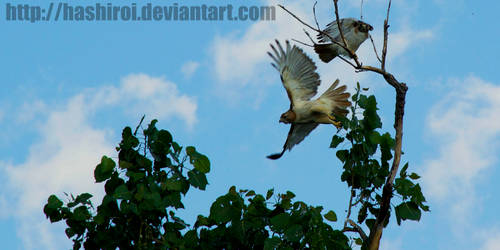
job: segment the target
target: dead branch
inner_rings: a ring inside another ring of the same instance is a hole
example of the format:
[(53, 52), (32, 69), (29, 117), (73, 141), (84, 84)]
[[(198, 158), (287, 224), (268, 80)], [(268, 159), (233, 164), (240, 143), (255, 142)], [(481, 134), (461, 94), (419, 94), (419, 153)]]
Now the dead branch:
[(377, 50), (373, 39), (370, 33), (369, 36), (369, 37), (371, 41), (375, 54), (379, 62), (382, 63), (382, 61), (379, 56)]
[(341, 38), (343, 42), (344, 46), (348, 52), (351, 58), (353, 58), (357, 65), (359, 66), (360, 64), (358, 61), (357, 56), (348, 46), (347, 42), (343, 33), (343, 29), (342, 29), (338, 12), (338, 6), (337, 4), (338, 0), (333, 0), (335, 8), (335, 13), (337, 25), (340, 33)]
[(390, 9), (391, 5), (391, 0), (389, 0), (389, 2), (387, 10), (386, 18), (384, 21), (384, 43), (382, 53), (382, 58), (381, 67), (384, 71), (385, 70), (385, 66), (387, 50), (388, 32), (389, 25), (388, 25)]
[(369, 240), (368, 239), (368, 237), (362, 228), (352, 220), (350, 219), (349, 219), (345, 222), (348, 222), (352, 227), (343, 226), (345, 227), (341, 230), (344, 232), (348, 231), (351, 232), (357, 232), (360, 236), (363, 241)]

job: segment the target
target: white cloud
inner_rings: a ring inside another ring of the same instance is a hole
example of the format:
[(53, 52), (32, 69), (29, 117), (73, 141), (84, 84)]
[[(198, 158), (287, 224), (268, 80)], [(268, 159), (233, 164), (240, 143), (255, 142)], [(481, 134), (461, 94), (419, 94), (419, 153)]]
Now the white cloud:
[(181, 68), (181, 72), (183, 73), (185, 78), (187, 79), (191, 78), (194, 73), (195, 73), (199, 66), (199, 63), (194, 61), (189, 61), (185, 63), (184, 63)]
[[(303, 32), (304, 26), (280, 8), (276, 6), (276, 21), (261, 21), (252, 25), (242, 33), (233, 33), (215, 37), (211, 49), (215, 74), (218, 80), (218, 90), (219, 94), (231, 97), (240, 97), (242, 87), (251, 86), (245, 93), (262, 97), (262, 93), (252, 93), (270, 84), (279, 84), (279, 78), (270, 66), (270, 59), (266, 53), (270, 49), (269, 44), (274, 42), (275, 38), (282, 42), (286, 39), (295, 39), (310, 43), (309, 39)], [(355, 73), (353, 68), (340, 60), (336, 60), (328, 64), (320, 62), (313, 50), (302, 45), (298, 45), (316, 62), (323, 83), (320, 87), (319, 93), (326, 89), (335, 79), (340, 78), (343, 83), (353, 87), (357, 81), (363, 82), (374, 74), (369, 73)], [(388, 57), (389, 61), (403, 54), (412, 46), (433, 37), (433, 32), (429, 30), (413, 30), (410, 24), (404, 22), (399, 30), (391, 32), (389, 42), (389, 52)], [(313, 16), (311, 11), (313, 3), (301, 1), (286, 1), (286, 7), (307, 23), (314, 25)], [(365, 65), (377, 65), (378, 63), (369, 39), (358, 49), (358, 54)], [(321, 17), (326, 16), (331, 19), (333, 8), (330, 1), (327, 5), (318, 5), (317, 14), (319, 21), (323, 21), (322, 26), (326, 23)], [(382, 47), (383, 28), (374, 24), (376, 32), (372, 32), (376, 43), (380, 54)], [(359, 1), (353, 6), (343, 6), (347, 9), (344, 13), (354, 10), (359, 14)], [(274, 5), (276, 1), (268, 1), (268, 5)], [(273, 72), (270, 77), (267, 72)], [(312, 36), (316, 35), (309, 30)]]
[(484, 243), (480, 249), (483, 250), (498, 250), (500, 247), (500, 232), (496, 231), (491, 232), (491, 231), (484, 236), (486, 236), (484, 242)]
[(35, 119), (37, 115), (45, 114), (43, 113), (47, 112), (47, 105), (41, 100), (34, 100), (36, 101), (29, 102), (25, 102), (22, 106), (18, 112), (17, 117), (17, 121), (22, 123), (29, 122), (34, 119)]
[[(176, 116), (182, 119), (189, 127), (195, 123), (196, 102), (193, 98), (179, 93), (175, 84), (164, 80), (143, 74), (134, 74), (123, 78), (119, 86), (105, 86), (97, 89), (87, 90), (69, 99), (67, 103), (46, 109), (46, 115), (39, 124), (38, 128), (40, 139), (31, 146), (25, 161), (19, 164), (0, 163), (0, 168), (4, 173), (8, 181), (4, 192), (0, 197), (0, 207), (9, 210), (1, 215), (12, 215), (17, 221), (17, 232), (26, 249), (57, 249), (68, 248), (70, 243), (66, 238), (61, 226), (51, 225), (42, 213), (43, 205), (50, 194), (55, 194), (59, 196), (64, 192), (76, 194), (83, 192), (88, 192), (102, 196), (102, 186), (94, 184), (93, 170), (104, 154), (116, 158), (115, 143), (111, 141), (112, 133), (109, 129), (97, 128), (90, 123), (91, 115), (108, 106), (114, 106), (134, 112), (146, 113), (148, 117), (161, 119)], [(46, 107), (44, 104), (35, 106)]]
[(438, 201), (454, 201), (447, 203), (454, 218), (469, 218), (468, 214), (478, 209), (478, 198), (474, 189), (487, 169), (497, 163), (498, 146), (500, 131), (500, 86), (486, 82), (476, 77), (471, 76), (462, 81), (453, 83), (452, 91), (432, 108), (427, 118), (427, 124), (429, 134), (438, 147), (439, 155), (422, 163), (426, 167), (423, 178), (426, 193)]
[(176, 84), (168, 81), (161, 77), (152, 77), (145, 74), (132, 74), (123, 78), (119, 87), (111, 86), (102, 87), (96, 90), (91, 90), (86, 93), (89, 99), (89, 104), (95, 108), (104, 105), (120, 105), (127, 106), (126, 112), (135, 115), (144, 113), (148, 117), (160, 119), (168, 119), (173, 116), (182, 119), (191, 129), (197, 121), (196, 116), (197, 105), (195, 98), (186, 95), (180, 94)]
[(402, 241), (400, 238), (396, 239), (392, 239), (382, 238), (380, 242), (380, 249), (389, 250), (399, 250), (404, 249), (402, 245)]

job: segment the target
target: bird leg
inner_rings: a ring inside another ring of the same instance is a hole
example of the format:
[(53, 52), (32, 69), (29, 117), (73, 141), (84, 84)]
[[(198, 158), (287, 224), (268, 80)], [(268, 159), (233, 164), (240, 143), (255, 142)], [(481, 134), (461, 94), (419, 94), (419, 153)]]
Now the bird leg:
[(338, 129), (340, 129), (342, 127), (342, 123), (340, 121), (336, 121), (334, 116), (332, 115), (328, 115), (328, 119), (329, 118), (331, 123)]

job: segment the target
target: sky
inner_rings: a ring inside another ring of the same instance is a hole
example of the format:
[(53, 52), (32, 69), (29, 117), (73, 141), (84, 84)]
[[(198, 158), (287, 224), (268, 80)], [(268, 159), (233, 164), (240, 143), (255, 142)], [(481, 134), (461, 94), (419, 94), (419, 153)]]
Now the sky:
[[(293, 191), (297, 199), (335, 211), (340, 219), (345, 217), (349, 194), (345, 183), (340, 182), (341, 166), (329, 144), (336, 131), (332, 126), (320, 126), (301, 143), (274, 162), (264, 156), (281, 151), (289, 126), (278, 123), (280, 114), (288, 109), (289, 101), (267, 54), (274, 39), (295, 39), (308, 42), (302, 25), (277, 7), (275, 21), (152, 21), (7, 21), (7, 2), (0, 5), (0, 25), (2, 32), (0, 60), (0, 240), (3, 249), (69, 249), (72, 243), (64, 235), (64, 223), (51, 224), (45, 217), (42, 210), (48, 196), (54, 194), (90, 192), (102, 198), (102, 186), (94, 183), (93, 170), (103, 155), (118, 157), (114, 148), (119, 142), (122, 129), (126, 126), (135, 127), (144, 113), (147, 121), (159, 119), (158, 127), (169, 130), (181, 145), (192, 145), (210, 158), (212, 167), (206, 192), (191, 190), (184, 199), (185, 209), (179, 214), (192, 224), (198, 214), (208, 215), (210, 204), (233, 185), (263, 193), (272, 187), (279, 192)], [(500, 56), (497, 11), (500, 7), (499, 1), (431, 0), (420, 1), (396, 0), (391, 5), (387, 70), (408, 85), (403, 142), (403, 163), (409, 162), (409, 171), (422, 175), (419, 182), (432, 212), (423, 213), (420, 222), (406, 221), (399, 227), (393, 219), (382, 236), (381, 249), (500, 249), (500, 197), (494, 193), (500, 188), (499, 152), (500, 122), (500, 72), (496, 66)], [(337, 77), (352, 92), (357, 81), (377, 97), (384, 129), (393, 134), (394, 90), (377, 74), (366, 72), (357, 73), (340, 59), (325, 65), (310, 49), (299, 44), (316, 63), (322, 82), (318, 92), (324, 91)], [(387, 5), (386, 0), (364, 0), (363, 20), (374, 27), (372, 33), (377, 49), (382, 49), (383, 26)], [(312, 25), (312, 1), (252, 1), (235, 2), (233, 7), (284, 5)], [(317, 15), (321, 28), (334, 19), (332, 1), (318, 1)], [(360, 18), (360, 0), (340, 0), (340, 16)], [(372, 46), (367, 40), (358, 51), (359, 59), (366, 65), (378, 65)], [(8, 2), (13, 6), (21, 4), (57, 6), (59, 2), (25, 0)], [(189, 5), (228, 5), (231, 1), (193, 1)], [(108, 4), (97, 0), (68, 2), (74, 5)], [(144, 1), (137, 3), (170, 6), (174, 1)], [(341, 220), (331, 225), (335, 228), (342, 228)], [(120, 7), (133, 2), (120, 0)]]

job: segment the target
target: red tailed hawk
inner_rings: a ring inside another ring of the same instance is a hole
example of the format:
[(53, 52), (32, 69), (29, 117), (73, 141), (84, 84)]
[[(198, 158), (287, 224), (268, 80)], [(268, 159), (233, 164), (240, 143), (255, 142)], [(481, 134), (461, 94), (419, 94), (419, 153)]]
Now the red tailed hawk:
[(292, 124), (281, 153), (269, 155), (268, 158), (273, 159), (277, 159), (281, 157), (286, 150), (290, 150), (295, 145), (299, 143), (313, 130), (320, 124), (332, 124), (339, 127), (341, 122), (335, 121), (334, 114), (344, 116), (348, 113), (347, 109), (351, 104), (348, 100), (350, 94), (345, 92), (346, 88), (345, 85), (338, 87), (339, 82), (338, 78), (318, 99), (310, 100), (317, 93), (317, 89), (320, 83), (319, 76), (315, 71), (316, 67), (313, 61), (299, 48), (295, 46), (291, 47), (289, 41), (286, 41), (286, 52), (278, 41), (276, 42), (278, 50), (271, 44), (274, 54), (268, 52), (274, 62), (272, 66), (276, 68), (280, 73), (282, 83), (286, 91), (291, 103), (289, 110), (282, 114), (279, 121), (288, 124)]
[[(359, 20), (352, 18), (343, 18), (345, 19), (340, 19), (341, 27), (348, 46), (354, 53), (359, 47), (368, 37), (368, 32), (374, 29), (372, 26)], [(317, 36), (321, 44), (315, 44), (313, 48), (323, 62), (327, 63), (340, 54), (342, 55), (349, 56), (349, 53), (339, 45), (332, 43), (330, 38), (321, 32), (318, 36)], [(327, 25), (326, 29), (322, 30), (333, 38), (337, 43), (344, 44), (338, 28), (337, 21), (333, 21)]]

